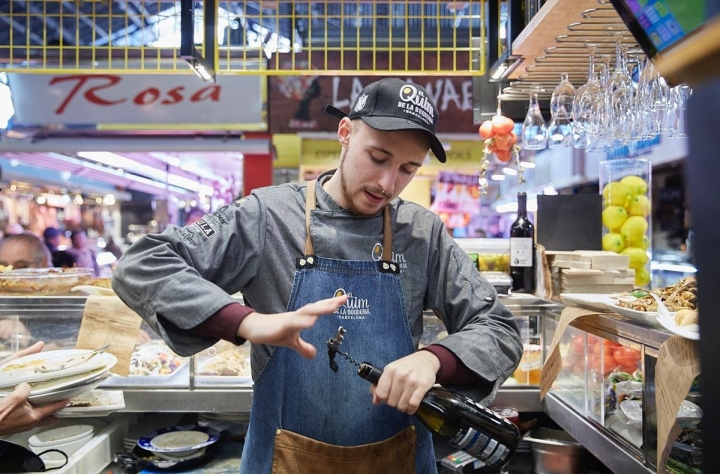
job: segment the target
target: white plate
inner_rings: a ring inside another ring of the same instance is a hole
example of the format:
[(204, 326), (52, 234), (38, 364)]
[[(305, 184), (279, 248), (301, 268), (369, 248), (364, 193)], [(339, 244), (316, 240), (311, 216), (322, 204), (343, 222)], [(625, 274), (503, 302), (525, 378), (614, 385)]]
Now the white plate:
[(593, 310), (605, 312), (607, 311), (607, 305), (614, 304), (617, 298), (613, 298), (610, 294), (575, 293), (561, 293), (560, 296), (561, 300), (564, 304), (577, 306)]
[(698, 324), (693, 324), (685, 326), (678, 326), (675, 322), (674, 313), (670, 313), (674, 316), (668, 318), (657, 315), (657, 320), (660, 325), (671, 333), (693, 340), (699, 340), (700, 337)]
[[(71, 405), (58, 412), (53, 415), (59, 418), (90, 417), (98, 417), (107, 416), (112, 413), (121, 410), (125, 408), (124, 396), (122, 391), (110, 390), (93, 390), (77, 397), (73, 397)], [(72, 403), (88, 403), (90, 406), (72, 406)], [(135, 442), (131, 442), (131, 449), (135, 444)]]
[(63, 349), (43, 352), (22, 357), (3, 364), (0, 368), (0, 388), (14, 386), (23, 382), (37, 382), (89, 372), (104, 368), (110, 370), (118, 360), (115, 356), (106, 352), (98, 354), (77, 365), (72, 361), (67, 368), (47, 373), (38, 372), (34, 371), (41, 366), (49, 368), (58, 367), (73, 356), (81, 356), (92, 351), (85, 349)]
[(618, 306), (614, 303), (606, 305), (608, 309), (618, 314), (638, 322), (640, 322), (651, 326), (658, 327), (660, 323), (658, 322), (657, 313), (655, 312), (650, 312), (640, 311)]
[(83, 384), (35, 396), (31, 395), (29, 397), (30, 403), (34, 405), (41, 405), (60, 400), (76, 397), (90, 391), (99, 386), (106, 378), (103, 377), (92, 380), (94, 381)]
[[(30, 384), (31, 388), (30, 396), (38, 396), (58, 391), (58, 390), (71, 388), (77, 386), (88, 384), (100, 379), (103, 380), (109, 376), (108, 370), (102, 368), (91, 372), (39, 382), (34, 382)], [(0, 389), (0, 399), (12, 393), (14, 387)]]

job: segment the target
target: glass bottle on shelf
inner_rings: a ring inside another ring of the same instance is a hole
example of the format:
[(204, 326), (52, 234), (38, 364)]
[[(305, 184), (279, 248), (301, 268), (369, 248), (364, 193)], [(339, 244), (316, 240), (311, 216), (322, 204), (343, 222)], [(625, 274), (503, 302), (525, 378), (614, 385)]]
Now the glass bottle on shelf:
[(512, 281), (512, 291), (534, 293), (536, 286), (536, 260), (534, 240), (534, 227), (527, 215), (527, 195), (523, 192), (518, 192), (518, 210), (517, 217), (511, 226), (510, 231), (510, 274)]

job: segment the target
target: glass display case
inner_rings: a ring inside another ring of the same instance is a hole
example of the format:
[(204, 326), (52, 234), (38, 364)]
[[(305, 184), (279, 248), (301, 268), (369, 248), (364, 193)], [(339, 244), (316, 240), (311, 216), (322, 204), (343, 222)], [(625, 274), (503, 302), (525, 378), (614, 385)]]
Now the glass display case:
[[(657, 426), (655, 400), (655, 368), (660, 346), (671, 335), (658, 327), (644, 326), (618, 315), (605, 315), (597, 314), (573, 321), (567, 328), (560, 341), (559, 347), (562, 358), (562, 369), (552, 385), (543, 407), (551, 417), (597, 456), (613, 451), (622, 455), (602, 459), (616, 472), (656, 472)], [(696, 383), (681, 407), (678, 416), (683, 432), (672, 448), (667, 472), (699, 472), (702, 452), (699, 442), (702, 405)], [(544, 319), (545, 352), (557, 327), (560, 312)]]

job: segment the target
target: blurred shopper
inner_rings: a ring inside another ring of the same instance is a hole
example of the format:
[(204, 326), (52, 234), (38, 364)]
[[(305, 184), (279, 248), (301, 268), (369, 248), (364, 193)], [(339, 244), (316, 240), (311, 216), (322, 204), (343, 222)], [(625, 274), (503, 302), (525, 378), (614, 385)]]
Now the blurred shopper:
[(21, 233), (23, 234), (7, 235), (0, 243), (0, 265), (11, 266), (15, 269), (34, 268), (43, 268), (52, 266), (52, 259), (50, 251), (42, 240), (34, 234), (28, 233)]
[(75, 266), (79, 268), (85, 268), (92, 269), (94, 273), (94, 276), (99, 276), (100, 272), (99, 266), (96, 259), (96, 253), (87, 243), (88, 239), (85, 230), (76, 230), (71, 233), (72, 248), (68, 249), (67, 253), (75, 259)]
[(4, 232), (5, 235), (16, 235), (25, 233), (25, 230), (21, 224), (17, 223), (11, 223), (6, 226)]
[(49, 227), (44, 230), (43, 235), (45, 243), (51, 253), (56, 252), (60, 243), (60, 237), (62, 236), (62, 232), (58, 229), (54, 227)]
[(185, 226), (193, 224), (202, 218), (206, 214), (203, 210), (199, 208), (192, 208), (186, 213)]

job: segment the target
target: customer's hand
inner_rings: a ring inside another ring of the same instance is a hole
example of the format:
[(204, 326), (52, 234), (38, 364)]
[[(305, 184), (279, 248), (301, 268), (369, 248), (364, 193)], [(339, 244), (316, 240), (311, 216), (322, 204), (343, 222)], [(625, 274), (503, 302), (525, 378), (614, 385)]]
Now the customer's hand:
[(29, 402), (30, 386), (26, 383), (22, 383), (17, 386), (13, 392), (0, 400), (0, 435), (4, 435), (22, 432), (29, 430), (37, 426), (45, 426), (58, 420), (52, 415), (67, 406), (70, 401), (66, 399), (39, 406), (32, 406)]
[(287, 347), (296, 351), (302, 356), (310, 359), (315, 357), (318, 349), (300, 338), (300, 331), (312, 327), (319, 316), (331, 314), (340, 306), (347, 302), (347, 295), (331, 298), (306, 305), (295, 311), (270, 315), (253, 312), (244, 318), (238, 329), (237, 336), (256, 344), (267, 344)]
[(38, 353), (42, 351), (44, 347), (44, 341), (39, 341), (32, 345), (22, 350), (18, 351), (14, 353), (2, 360), (0, 360), (0, 365), (5, 363), (27, 355)]
[[(39, 406), (32, 406), (28, 399), (31, 389), (27, 383), (20, 383), (13, 392), (0, 400), (0, 435), (6, 435), (26, 431), (35, 427), (50, 424), (57, 420), (53, 414), (67, 406), (70, 400), (62, 400)], [(40, 352), (44, 347), (44, 343), (41, 341), (2, 360), (0, 365), (24, 356)]]

